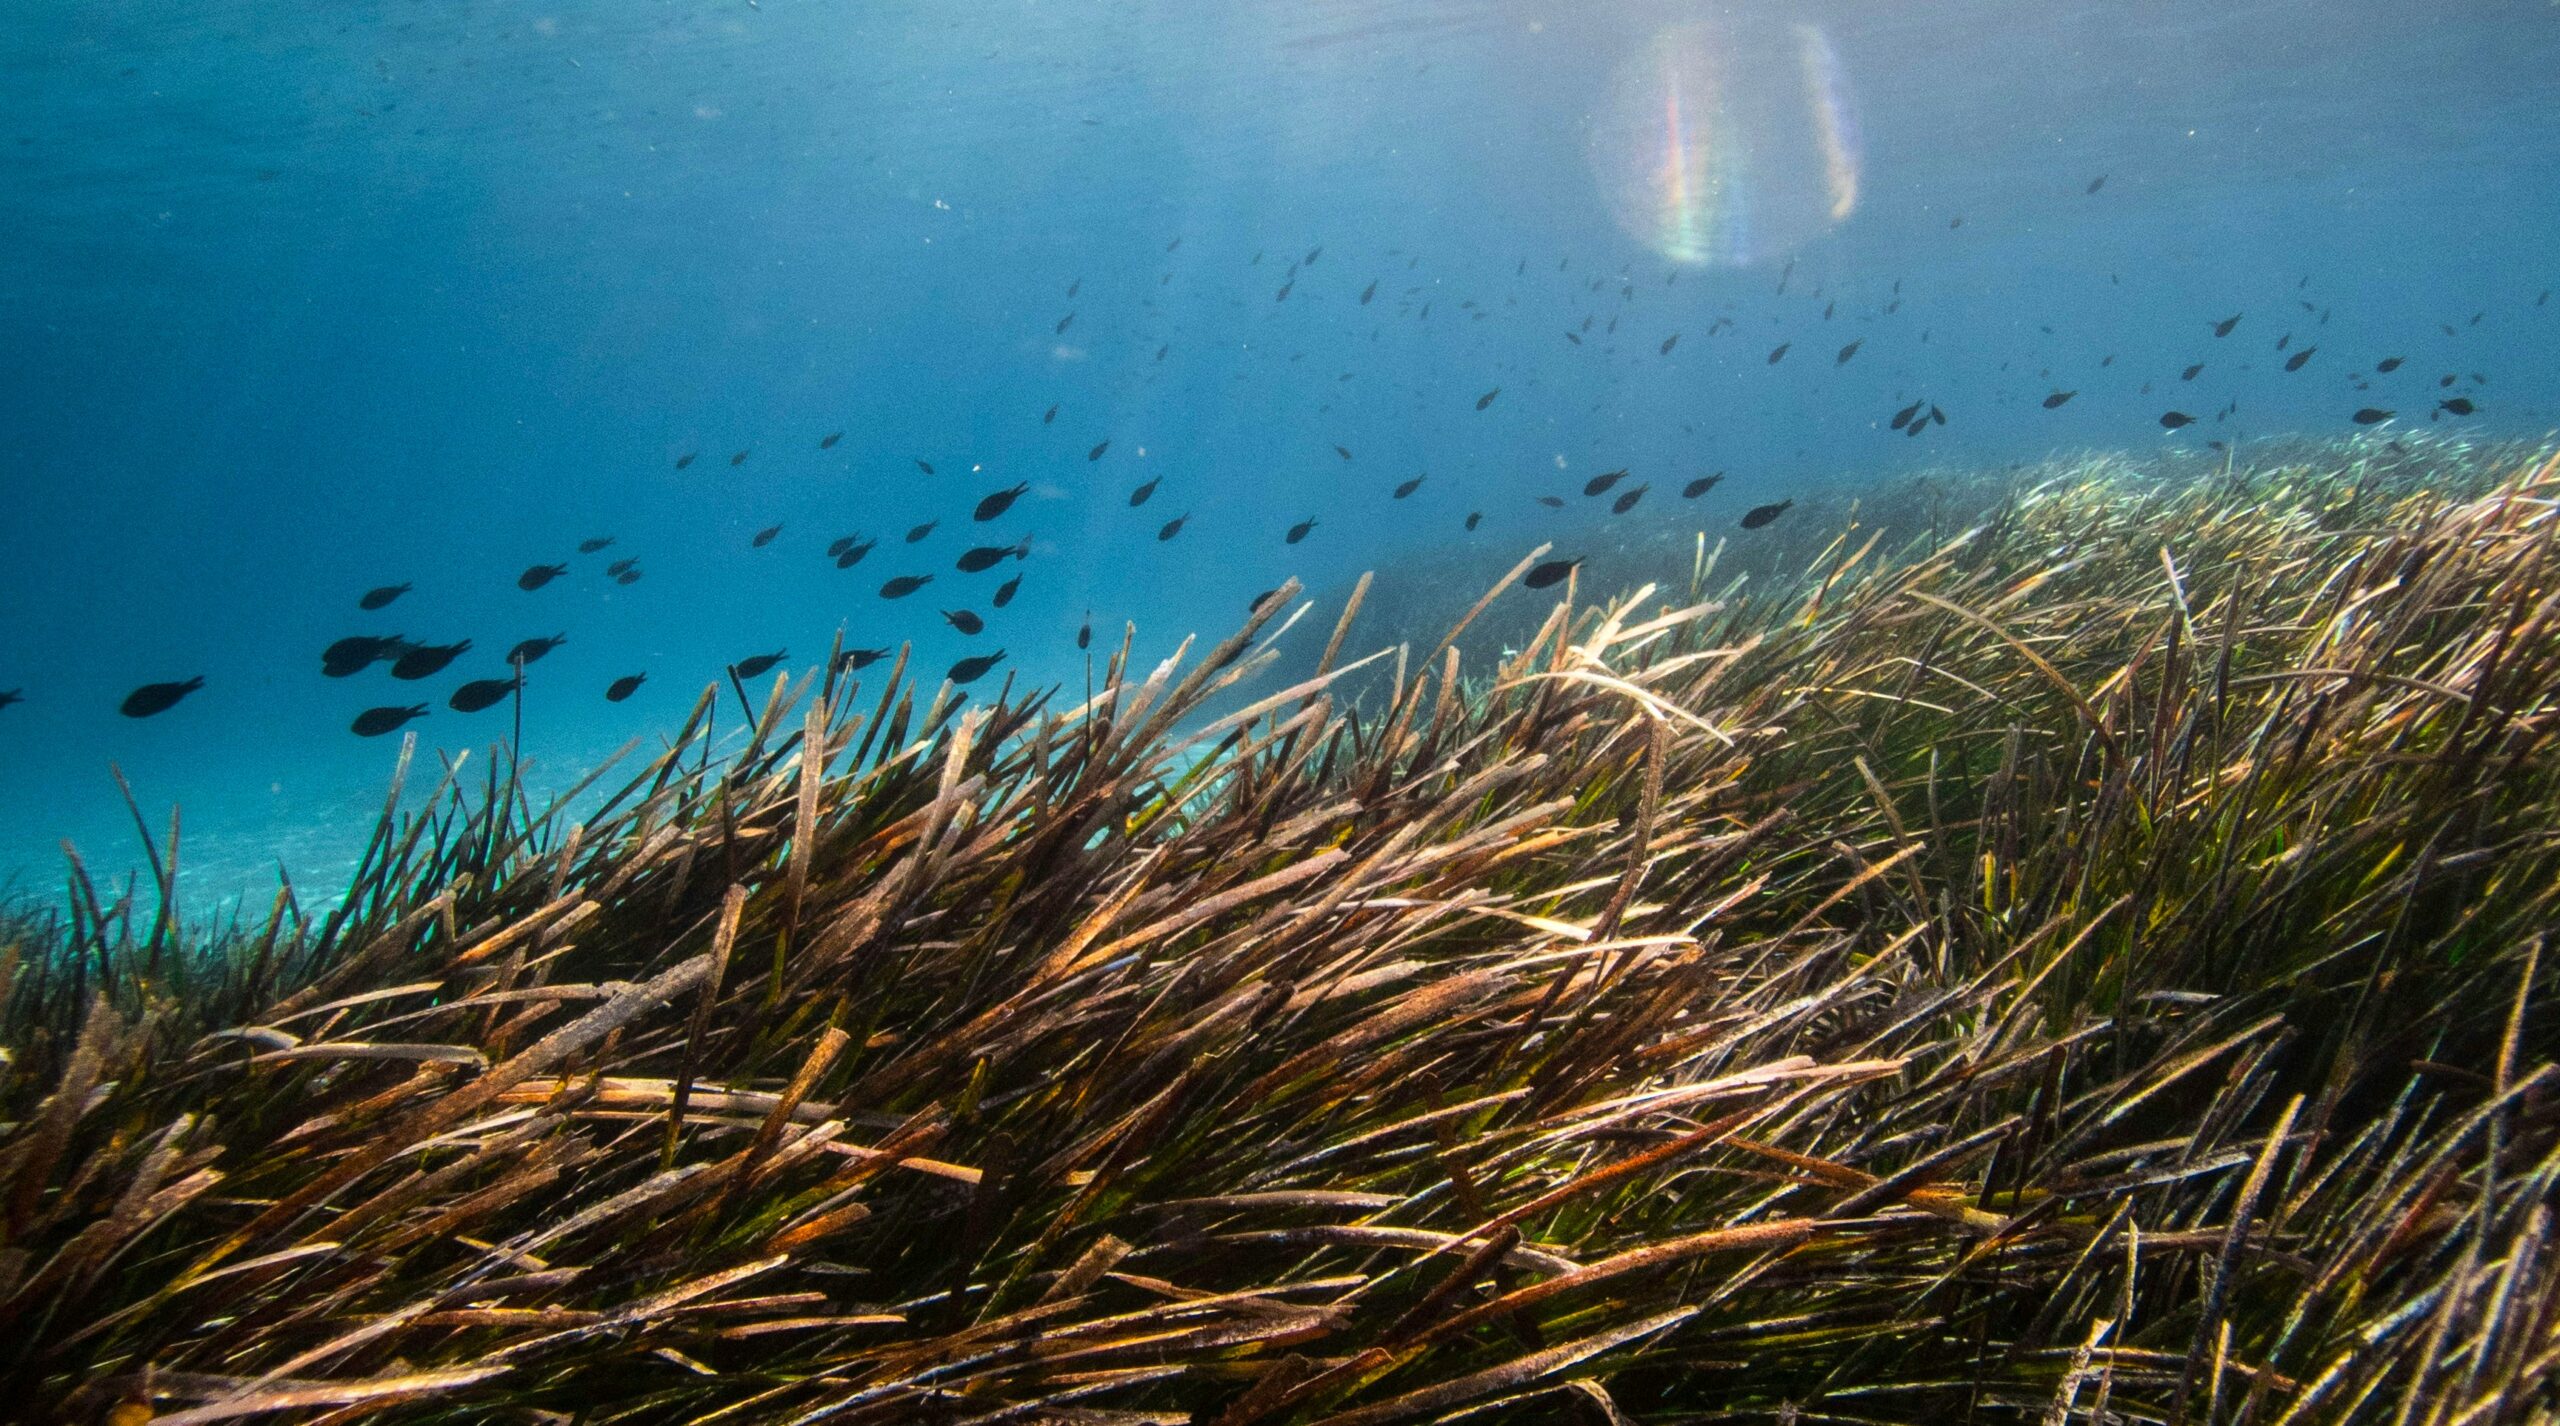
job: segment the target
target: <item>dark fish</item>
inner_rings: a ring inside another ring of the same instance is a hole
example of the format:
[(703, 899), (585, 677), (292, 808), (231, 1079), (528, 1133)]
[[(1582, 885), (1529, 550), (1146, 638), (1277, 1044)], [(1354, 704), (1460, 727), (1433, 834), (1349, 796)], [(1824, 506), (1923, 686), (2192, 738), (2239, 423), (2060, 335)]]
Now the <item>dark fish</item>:
[(1043, 424), (1053, 424), (1059, 409), (1058, 404), (1053, 404), (1043, 415)]
[(861, 561), (876, 546), (876, 541), (868, 540), (861, 540), (849, 544), (837, 554), (835, 559), (836, 567), (840, 569), (848, 569)]
[(2173, 410), (2165, 413), (2159, 418), (2159, 423), (2164, 429), (2177, 430), (2193, 423), (2195, 418), (2185, 413)]
[(917, 457), (914, 461), (920, 472), (929, 476), (935, 474), (935, 468), (930, 462)]
[(1106, 438), (1089, 449), (1088, 455), (1089, 462), (1099, 461), (1106, 452), (1110, 444), (1110, 439)]
[(1773, 522), (1791, 508), (1793, 501), (1789, 499), (1773, 504), (1765, 504), (1754, 507), (1744, 514), (1740, 522), (1742, 528), (1755, 529), (1763, 527)]
[(1285, 544), (1294, 545), (1302, 541), (1318, 523), (1317, 519), (1309, 518), (1289, 528), (1284, 539)]
[(615, 581), (618, 585), (627, 586), (635, 584), (643, 578), (643, 572), (638, 569), (634, 568), (626, 570), (615, 577)]
[(2284, 364), (2284, 369), (2288, 372), (2298, 371), (2311, 357), (2317, 350), (2317, 346), (2308, 346), (2293, 354)]
[(511, 649), (505, 658), (508, 663), (520, 668), (540, 659), (565, 642), (565, 634), (546, 638), (532, 638), (522, 641)]
[(1681, 334), (1676, 332), (1664, 338), (1659, 347), (1659, 354), (1665, 356), (1669, 355), (1679, 340)]
[(890, 650), (883, 648), (842, 649), (836, 656), (835, 671), (839, 673), (863, 668), (888, 656)]
[(1302, 260), (1302, 266), (1314, 266), (1324, 249), (1320, 244), (1311, 249)]
[(24, 701), (22, 690), (6, 690), (0, 692), (0, 709)]
[(325, 676), (341, 678), (353, 675), (376, 662), (399, 657), (407, 646), (400, 637), (351, 636), (334, 642), (323, 652), (323, 672)]
[(519, 577), (517, 584), (521, 590), (530, 591), (537, 590), (568, 571), (565, 564), (529, 566)]
[(1375, 294), (1377, 285), (1374, 280), (1365, 287), (1360, 295), (1359, 299), (1360, 305), (1369, 305)]
[(1350, 462), (1353, 458), (1352, 453), (1344, 446), (1337, 444), (1332, 448), (1343, 461)]
[(2106, 181), (2106, 175), (2102, 174), (2090, 180), (2085, 190), (2086, 194), (2093, 195), (2100, 191)]
[(1019, 544), (1010, 546), (988, 546), (972, 547), (958, 559), (956, 567), (962, 573), (977, 573), (993, 567), (1007, 557), (1020, 559), (1027, 558), (1031, 544), (1027, 538)]
[(1546, 561), (1534, 567), (1523, 576), (1522, 583), (1526, 589), (1544, 589), (1560, 583), (1583, 561), (1579, 558)]
[(615, 680), (606, 691), (605, 696), (608, 701), (617, 703), (628, 699), (641, 687), (646, 677), (645, 673), (624, 676)]
[(1583, 494), (1587, 497), (1595, 497), (1606, 492), (1629, 473), (1627, 469), (1622, 468), (1593, 477), (1586, 482), (1583, 488)]
[(826, 554), (831, 558), (841, 555), (856, 543), (860, 536), (854, 535), (849, 535), (835, 539), (827, 546)]
[(447, 705), (454, 711), (467, 714), (482, 711), (506, 699), (517, 687), (517, 678), (475, 680), (464, 684), (452, 692)]
[(742, 465), (750, 453), (750, 449), (742, 449), (734, 453), (729, 463), (733, 468)]
[(1929, 410), (1929, 420), (1937, 425), (1942, 426), (1947, 425), (1947, 420), (1942, 410), (1933, 403)]
[(1169, 343), (1160, 346), (1154, 356), (1155, 361), (1161, 363), (1169, 353)]
[(1862, 345), (1863, 338), (1851, 341), (1839, 349), (1834, 365), (1843, 365), (1855, 355)]
[(2201, 372), (2204, 368), (2204, 363), (2198, 363), (2187, 366), (2183, 371), (2181, 377), (2182, 381), (2193, 381)]
[(1723, 478), (1722, 471), (1689, 481), (1682, 489), (1682, 499), (1693, 499), (1703, 495), (1714, 488)]
[(1500, 392), (1501, 388), (1497, 386), (1480, 396), (1475, 403), (1475, 409), (1480, 412), (1488, 409)]
[(1395, 487), (1392, 498), (1400, 500), (1409, 497), (1423, 484), (1427, 476), (1419, 474)]
[(1482, 517), (1481, 512), (1471, 511), (1464, 522), (1464, 526), (1469, 532), (1477, 529)]
[(1071, 310), (1055, 324), (1054, 333), (1062, 335), (1072, 323), (1076, 314)]
[(2442, 412), (2462, 416), (2467, 416), (2475, 413), (2477, 407), (2470, 399), (2462, 397), (2453, 397), (2439, 402), (2437, 409)]
[(626, 558), (615, 561), (607, 566), (605, 572), (608, 576), (617, 578), (635, 568), (639, 562), (636, 558)]
[(1553, 509), (1564, 509), (1565, 501), (1559, 497), (1551, 495), (1542, 495), (1536, 498), (1538, 503)]
[(992, 606), (1000, 609), (1009, 605), (1020, 586), (1023, 576), (1017, 574), (997, 588), (991, 599)]
[(2390, 410), (2368, 407), (2355, 411), (2352, 418), (2355, 423), (2361, 425), (2373, 425), (2392, 418), (2395, 413)]
[(1576, 345), (1582, 345), (1582, 338), (1576, 332), (1568, 331), (1564, 333), (1565, 339)]
[(1792, 343), (1781, 343), (1771, 351), (1767, 359), (1767, 364), (1774, 365), (1779, 363), (1790, 349)]
[(1135, 488), (1128, 498), (1128, 505), (1133, 508), (1143, 505), (1150, 498), (1160, 483), (1161, 477), (1155, 477)]
[(1169, 541), (1178, 535), (1189, 517), (1187, 513), (1174, 518), (1161, 527), (1156, 538), (1161, 542)]
[(391, 671), (394, 678), (405, 680), (423, 679), (441, 671), (471, 646), (471, 641), (466, 639), (454, 644), (439, 646), (409, 646), (397, 658)]
[(2404, 358), (2396, 357), (2386, 358), (2376, 363), (2375, 370), (2379, 373), (2389, 373), (2399, 368), (2403, 363)]
[(1948, 224), (1949, 230), (1960, 229), (1964, 223), (1965, 219), (1962, 215), (1951, 216)]
[(615, 543), (614, 537), (594, 537), (581, 541), (577, 548), (580, 554), (590, 554), (599, 552)]
[(2279, 337), (2274, 349), (2279, 352), (2286, 350), (2290, 343), (2290, 332)]
[(938, 524), (938, 519), (912, 527), (905, 535), (904, 542), (910, 544), (920, 543), (929, 536)]
[(777, 524), (758, 531), (751, 539), (751, 548), (760, 548), (770, 545), (783, 529), (783, 525)]
[(1623, 492), (1612, 505), (1613, 513), (1622, 515), (1631, 511), (1649, 489), (1649, 483), (1639, 485)]
[(1920, 414), (1926, 405), (1925, 401), (1915, 401), (1896, 413), (1891, 423), (1891, 428), (1895, 430), (1903, 430)]
[(2075, 390), (2056, 390), (2043, 399), (2042, 404), (2043, 409), (2051, 410), (2060, 408), (2072, 399), (2077, 394)]
[(375, 611), (386, 607), (412, 588), (411, 583), (405, 583), (377, 587), (366, 592), (359, 600), (360, 610)]
[(2218, 338), (2227, 337), (2246, 313), (2240, 313), (2212, 324), (2213, 333)]
[(881, 586), (879, 593), (882, 598), (892, 600), (902, 598), (929, 583), (934, 576), (928, 575), (905, 575), (892, 578)]
[(973, 636), (983, 632), (985, 626), (982, 618), (973, 612), (965, 610), (954, 611), (946, 610), (941, 613), (949, 624), (964, 635)]
[(966, 685), (983, 676), (1005, 657), (1005, 651), (1000, 649), (994, 653), (962, 659), (951, 666), (947, 673), (948, 680), (955, 684)]
[(674, 467), (679, 470), (686, 469), (697, 457), (697, 453), (689, 452), (679, 457), (674, 463)]
[(975, 507), (972, 518), (979, 522), (992, 521), (1005, 513), (1028, 489), (1027, 483), (1020, 483), (1012, 487), (992, 493), (982, 498)]
[(384, 706), (367, 709), (357, 715), (350, 724), (351, 731), (360, 737), (375, 737), (394, 731), (413, 719), (426, 716), (427, 710), (424, 705)]
[(772, 653), (751, 656), (730, 666), (728, 672), (741, 681), (757, 677), (778, 665), (787, 657), (787, 650), (778, 650)]
[(1091, 643), (1092, 631), (1089, 613), (1086, 619), (1080, 627), (1077, 637), (1077, 647), (1081, 650), (1088, 649)]
[(194, 676), (182, 682), (164, 682), (147, 684), (134, 689), (121, 703), (120, 710), (124, 716), (135, 718), (149, 717), (166, 711), (186, 696), (204, 685), (203, 676)]
[(1275, 302), (1285, 302), (1295, 286), (1293, 279), (1280, 286), (1275, 295)]
[(819, 443), (819, 450), (832, 449), (841, 439), (843, 432), (839, 431), (823, 437)]

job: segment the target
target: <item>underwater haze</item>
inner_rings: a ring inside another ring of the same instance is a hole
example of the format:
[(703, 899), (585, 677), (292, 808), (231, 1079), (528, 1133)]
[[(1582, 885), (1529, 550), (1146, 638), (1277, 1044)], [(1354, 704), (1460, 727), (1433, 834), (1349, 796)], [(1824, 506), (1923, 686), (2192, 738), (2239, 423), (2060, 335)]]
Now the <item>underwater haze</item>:
[(1738, 546), (1785, 531), (1790, 509), (1931, 470), (1996, 470), (2070, 451), (2231, 453), (2259, 440), (2367, 431), (2530, 439), (2552, 428), (2560, 363), (2560, 9), (2547, 0), (1558, 4), (1440, 0), (996, 0), (563, 0), (559, 3), (15, 0), (0, 31), (0, 433), (0, 884), (52, 896), (70, 843), (102, 878), (143, 862), (119, 770), (156, 840), (182, 809), (180, 884), (196, 903), (344, 877), (410, 735), (419, 769), (516, 741), (539, 785), (560, 789), (635, 737), (652, 753), (710, 687), (726, 727), (777, 678), (820, 672), (837, 640), (992, 695), (1005, 682), (1079, 690), (1129, 628), (1142, 670), (1194, 633), (1223, 637), (1262, 590), (1471, 563), (1492, 581), (1542, 543), (1611, 581), (1602, 532), (1641, 526)]

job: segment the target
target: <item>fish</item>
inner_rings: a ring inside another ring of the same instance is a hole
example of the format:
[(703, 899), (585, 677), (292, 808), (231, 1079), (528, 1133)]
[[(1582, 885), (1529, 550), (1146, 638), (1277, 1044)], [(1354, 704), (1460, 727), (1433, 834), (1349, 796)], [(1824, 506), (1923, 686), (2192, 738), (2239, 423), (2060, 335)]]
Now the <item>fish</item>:
[(605, 695), (607, 701), (616, 703), (627, 700), (640, 688), (646, 678), (646, 673), (635, 673), (618, 678), (608, 686)]
[(1043, 425), (1053, 424), (1060, 408), (1058, 404), (1053, 404), (1044, 414), (1042, 419)]
[(627, 586), (635, 584), (644, 577), (643, 572), (637, 568), (629, 569), (614, 577), (618, 585)]
[(2107, 175), (2101, 174), (2090, 180), (2084, 191), (2087, 195), (2093, 195), (2100, 191), (2107, 180)]
[(539, 660), (565, 642), (566, 636), (562, 634), (545, 638), (530, 638), (520, 642), (511, 649), (506, 656), (506, 662), (519, 668)]
[(914, 462), (922, 474), (930, 476), (935, 474), (935, 468), (931, 462), (920, 458), (915, 458)]
[(1178, 535), (1189, 517), (1187, 512), (1165, 523), (1160, 529), (1156, 537), (1159, 542), (1169, 541)]
[(530, 592), (541, 588), (567, 572), (566, 564), (536, 565), (528, 568), (518, 577), (517, 586), (522, 590)]
[(751, 538), (751, 548), (762, 548), (770, 545), (783, 529), (783, 525), (775, 524), (759, 531)]
[(880, 598), (893, 600), (905, 597), (932, 580), (932, 575), (901, 575), (886, 581), (879, 590)]
[(350, 724), (351, 731), (359, 737), (376, 737), (392, 732), (414, 719), (426, 716), (427, 710), (424, 705), (382, 706), (367, 709), (357, 715)]
[(845, 551), (854, 545), (858, 539), (859, 535), (847, 535), (830, 542), (825, 552), (830, 558), (842, 555)]
[(973, 511), (973, 520), (980, 522), (988, 522), (1000, 517), (1029, 489), (1026, 482), (987, 495), (978, 502)]
[(181, 681), (144, 684), (129, 693), (120, 705), (120, 713), (129, 718), (150, 717), (166, 711), (191, 693), (202, 688), (206, 680), (200, 675)]
[(1410, 496), (1424, 483), (1427, 475), (1418, 475), (1401, 483), (1394, 489), (1392, 498), (1401, 500)]
[(2373, 425), (2390, 419), (2395, 415), (2395, 411), (2370, 407), (2360, 409), (2353, 413), (2352, 420), (2358, 425)]
[(1478, 528), (1482, 517), (1482, 511), (1470, 511), (1464, 522), (1464, 528), (1469, 531), (1473, 531)]
[(468, 714), (483, 711), (506, 699), (518, 686), (518, 678), (472, 680), (458, 687), (448, 699), (448, 707), (456, 712)]
[(1375, 295), (1377, 284), (1374, 280), (1365, 287), (1360, 295), (1359, 299), (1360, 305), (1368, 305)]
[(2236, 313), (2230, 317), (2211, 324), (2214, 336), (2218, 338), (2227, 337), (2241, 320), (2245, 313)]
[(2205, 363), (2196, 363), (2188, 366), (2182, 371), (2181, 380), (2191, 382), (2204, 370)]
[(405, 583), (376, 587), (366, 592), (359, 600), (359, 608), (366, 611), (377, 611), (389, 605), (411, 589), (413, 585)]
[(351, 676), (376, 662), (399, 657), (407, 646), (401, 637), (352, 636), (335, 642), (322, 652), (322, 670), (325, 676), (336, 678)]
[(2056, 390), (2043, 399), (2042, 404), (2043, 409), (2050, 410), (2057, 409), (2066, 404), (2077, 394), (2076, 390)]
[(618, 577), (636, 567), (638, 563), (637, 558), (626, 558), (615, 561), (607, 566), (605, 572), (609, 577)]
[(1110, 438), (1106, 438), (1090, 448), (1087, 456), (1089, 462), (1098, 462), (1107, 451), (1111, 443)]
[(2475, 413), (2477, 408), (2470, 399), (2462, 397), (2452, 397), (2438, 403), (2437, 411), (2460, 416), (2467, 416)]
[(1275, 295), (1275, 302), (1285, 302), (1294, 288), (1294, 279), (1284, 283), (1277, 291)]
[(942, 615), (949, 624), (964, 635), (974, 636), (983, 632), (985, 626), (982, 618), (973, 612), (966, 610), (943, 610)]
[(1936, 405), (1932, 403), (1929, 410), (1929, 420), (1939, 426), (1947, 425), (1947, 419), (1943, 411)]
[(817, 445), (820, 450), (832, 449), (840, 440), (843, 434), (842, 430), (824, 436)]
[(1498, 385), (1483, 394), (1475, 401), (1475, 410), (1481, 412), (1487, 410), (1500, 393), (1501, 389)]
[(1522, 586), (1529, 589), (1544, 589), (1560, 583), (1582, 563), (1582, 558), (1548, 560), (1534, 567), (1522, 577)]
[(1576, 332), (1568, 331), (1563, 334), (1566, 340), (1576, 345), (1582, 345), (1582, 339)]
[(965, 685), (973, 682), (983, 676), (1005, 657), (1005, 651), (1000, 649), (990, 654), (970, 657), (957, 661), (947, 672), (947, 679), (954, 684)]
[(998, 587), (990, 599), (993, 606), (1000, 609), (1008, 606), (1021, 584), (1023, 576), (1019, 573)]
[(965, 573), (977, 573), (993, 567), (1007, 557), (1019, 559), (1027, 558), (1031, 543), (1026, 539), (1018, 544), (1009, 546), (984, 546), (974, 547), (959, 556), (956, 566), (959, 571)]
[(1649, 489), (1649, 483), (1636, 486), (1624, 492), (1612, 504), (1613, 513), (1622, 515), (1631, 511)]
[(582, 554), (590, 554), (599, 552), (615, 543), (614, 537), (592, 537), (581, 541), (577, 547), (578, 552)]
[(439, 672), (471, 647), (471, 641), (466, 639), (454, 644), (437, 646), (407, 646), (394, 663), (391, 671), (394, 678), (413, 681), (431, 676)]
[(680, 470), (687, 468), (697, 458), (698, 452), (689, 452), (679, 457), (674, 463), (674, 468)]
[(2195, 418), (2183, 412), (2173, 410), (2163, 414), (2159, 419), (2159, 424), (2165, 429), (2174, 431), (2193, 423)]
[(1681, 333), (1675, 332), (1663, 339), (1659, 347), (1659, 355), (1668, 356), (1676, 345), (1680, 338)]
[(787, 657), (787, 650), (778, 650), (771, 653), (751, 656), (729, 666), (729, 674), (742, 681), (757, 677), (778, 665)]
[(2383, 359), (2375, 364), (2376, 372), (2386, 374), (2396, 370), (2403, 364), (2404, 358), (2395, 356)]
[(1077, 647), (1081, 650), (1088, 649), (1091, 643), (1092, 631), (1089, 612), (1080, 628), (1076, 639)]
[(1693, 499), (1703, 495), (1714, 488), (1723, 478), (1722, 471), (1689, 481), (1682, 489), (1682, 499)]
[(904, 537), (904, 542), (910, 544), (920, 543), (929, 536), (938, 524), (938, 520), (932, 520), (911, 528)]
[(1251, 598), (1248, 603), (1247, 610), (1248, 617), (1257, 617), (1263, 614), (1267, 606), (1276, 602), (1282, 594), (1281, 588), (1276, 587), (1261, 592)]
[(1290, 527), (1284, 538), (1285, 544), (1294, 545), (1301, 542), (1319, 522), (1314, 518), (1309, 518)]
[(1791, 347), (1791, 343), (1781, 343), (1770, 352), (1767, 358), (1767, 364), (1775, 366), (1783, 359)]
[(1920, 415), (1926, 404), (1926, 401), (1915, 401), (1896, 413), (1891, 422), (1891, 429), (1902, 430), (1909, 426), (1913, 419)]
[(1353, 455), (1351, 451), (1342, 445), (1337, 444), (1332, 447), (1336, 454), (1346, 463), (1353, 460)]
[(2299, 371), (2317, 350), (2317, 346), (2307, 346), (2288, 358), (2284, 365), (2284, 370), (2288, 372)]
[(1753, 507), (1742, 516), (1740, 523), (1742, 528), (1755, 529), (1767, 526), (1784, 514), (1792, 505), (1792, 498), (1772, 504), (1765, 504)]
[(1835, 365), (1843, 365), (1855, 356), (1863, 343), (1863, 337), (1852, 341), (1840, 348), (1835, 360)]
[(2291, 336), (2289, 332), (2282, 335), (2277, 342), (2274, 349), (2279, 352), (2285, 351), (2290, 343)]
[(1302, 260), (1302, 266), (1314, 266), (1324, 249), (1321, 244), (1312, 248)]
[(860, 540), (850, 544), (836, 555), (835, 562), (837, 569), (848, 569), (861, 561), (877, 545), (875, 540)]
[(1075, 312), (1070, 311), (1055, 324), (1054, 333), (1061, 335), (1065, 332), (1074, 320)]
[(749, 449), (742, 449), (734, 453), (729, 463), (733, 468), (742, 465), (751, 453)]
[(13, 704), (25, 701), (22, 688), (11, 690), (0, 690), (0, 708), (4, 708)]
[(1128, 498), (1128, 505), (1133, 508), (1141, 506), (1150, 498), (1160, 483), (1162, 477), (1155, 477), (1135, 488)]
[(890, 652), (887, 648), (859, 648), (839, 651), (834, 666), (836, 672), (858, 670), (887, 657)]
[(1628, 469), (1622, 468), (1592, 477), (1583, 485), (1583, 494), (1587, 497), (1595, 497), (1606, 492), (1629, 473)]

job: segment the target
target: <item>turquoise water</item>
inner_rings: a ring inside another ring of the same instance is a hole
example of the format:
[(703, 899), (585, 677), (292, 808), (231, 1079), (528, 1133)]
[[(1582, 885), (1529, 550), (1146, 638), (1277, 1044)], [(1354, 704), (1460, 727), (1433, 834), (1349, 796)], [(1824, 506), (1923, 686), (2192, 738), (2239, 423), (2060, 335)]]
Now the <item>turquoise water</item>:
[[(1994, 467), (2076, 449), (2175, 450), (2380, 424), (2531, 438), (2554, 424), (2560, 273), (2560, 8), (2534, 3), (1472, 4), (395, 3), (187, 0), (121, 8), (19, 0), (0, 32), (0, 352), (0, 692), (0, 880), (46, 892), (66, 838), (108, 868), (140, 854), (109, 768), (122, 768), (155, 825), (182, 808), (190, 899), (342, 874), (399, 748), (348, 730), (362, 709), (419, 703), (422, 763), (509, 735), (512, 708), (459, 714), (445, 700), (528, 636), (569, 636), (526, 674), (523, 751), (559, 782), (630, 739), (666, 732), (729, 662), (778, 649), (804, 674), (830, 644), (913, 646), (928, 679), (966, 655), (1007, 655), (974, 690), (1084, 680), (1076, 633), (1090, 615), (1098, 654), (1134, 620), (1142, 668), (1291, 574), (1320, 590), (1461, 554), (1491, 577), (1543, 540), (1570, 553), (1636, 524), (1735, 538), (1745, 508), (1935, 467)], [(320, 650), (357, 633), (473, 646), (435, 678), (323, 677)], [(204, 688), (154, 718), (119, 716), (136, 685), (203, 676)], [(1029, 539), (1029, 557), (974, 576), (953, 568), (964, 548)], [(878, 542), (850, 571), (822, 551), (855, 531)], [(1000, 519), (970, 519), (981, 496), (1029, 486)], [(1915, 402), (1945, 413), (1914, 437), (1890, 423)], [(883, 580), (930, 572), (932, 585), (887, 602)], [(557, 561), (569, 574), (528, 593), (518, 573)], [(374, 614), (357, 597), (403, 581), (414, 589)]]

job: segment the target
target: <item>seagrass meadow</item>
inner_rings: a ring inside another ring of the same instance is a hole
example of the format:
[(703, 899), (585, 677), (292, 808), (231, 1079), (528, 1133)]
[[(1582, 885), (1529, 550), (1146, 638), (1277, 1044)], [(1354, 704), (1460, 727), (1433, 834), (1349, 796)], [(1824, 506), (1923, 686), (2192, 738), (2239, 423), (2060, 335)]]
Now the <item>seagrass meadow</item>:
[[(1506, 577), (1451, 640), (1369, 652), (1357, 605), (1276, 598), (1216, 648), (1066, 689), (969, 702), (918, 683), (774, 685), (748, 737), (712, 745), (713, 699), (617, 792), (537, 808), (497, 753), (392, 806), (344, 896), (192, 927), (150, 887), (13, 911), (0, 1139), (0, 1398), (25, 1419), (84, 1421), (967, 1422), (2496, 1422), (2560, 1412), (2560, 1075), (2551, 997), (2560, 902), (2560, 466), (2540, 453), (2362, 440), (2174, 480), (2116, 460), (2039, 472), (1934, 533), (1816, 507), (1783, 578), (1704, 558), (1663, 588), (1524, 592)], [(1325, 651), (1306, 678), (1271, 675), (1281, 645)]]

